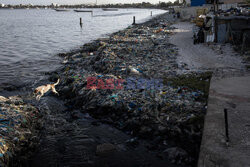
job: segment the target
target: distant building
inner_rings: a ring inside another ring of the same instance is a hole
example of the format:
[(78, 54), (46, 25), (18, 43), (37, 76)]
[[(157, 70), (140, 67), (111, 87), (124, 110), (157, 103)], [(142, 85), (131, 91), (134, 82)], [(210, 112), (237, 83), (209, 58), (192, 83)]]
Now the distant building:
[(52, 2), (51, 7), (58, 7), (59, 5), (55, 3), (53, 3)]

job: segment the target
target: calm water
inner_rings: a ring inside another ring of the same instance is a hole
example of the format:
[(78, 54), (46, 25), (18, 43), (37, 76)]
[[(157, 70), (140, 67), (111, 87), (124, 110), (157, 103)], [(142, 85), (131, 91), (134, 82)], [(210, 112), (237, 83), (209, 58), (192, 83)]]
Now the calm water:
[[(35, 9), (28, 10), (24, 9), (12, 10), (4, 10), (6, 9), (0, 11), (0, 86), (4, 83), (10, 83), (21, 84), (42, 78), (45, 72), (55, 69), (60, 66), (60, 59), (54, 55), (57, 53), (69, 51), (75, 49), (84, 44), (100, 37), (104, 37), (105, 35), (125, 28), (130, 25), (131, 25), (133, 16), (136, 16), (137, 22), (142, 22), (150, 19), (150, 11), (153, 11), (154, 15), (163, 13), (166, 11), (159, 10), (137, 9), (121, 9), (118, 11), (103, 11), (100, 9), (94, 9), (93, 18), (90, 13), (77, 13), (73, 11), (65, 12), (59, 12), (49, 9), (48, 10), (42, 9), (41, 10)], [(80, 28), (79, 23), (79, 19), (81, 16), (83, 20), (83, 27)]]

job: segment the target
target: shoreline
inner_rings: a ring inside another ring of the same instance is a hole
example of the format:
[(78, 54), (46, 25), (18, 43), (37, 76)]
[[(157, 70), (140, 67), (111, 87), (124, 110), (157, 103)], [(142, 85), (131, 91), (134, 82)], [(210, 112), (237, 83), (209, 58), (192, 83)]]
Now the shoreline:
[[(143, 23), (132, 26), (112, 34), (107, 39), (98, 39), (90, 43), (85, 44), (81, 49), (72, 52), (57, 54), (64, 58), (64, 66), (56, 71), (49, 73), (49, 80), (53, 82), (59, 77), (62, 82), (56, 87), (60, 95), (59, 100), (54, 96), (44, 96), (40, 103), (23, 96), (25, 101), (43, 110), (44, 120), (43, 141), (47, 137), (59, 135), (56, 128), (52, 128), (50, 123), (52, 118), (62, 122), (66, 121), (65, 125), (72, 126), (72, 121), (76, 122), (85, 117), (81, 114), (88, 114), (92, 116), (99, 125), (107, 124), (123, 133), (129, 134), (131, 139), (136, 138), (136, 139), (128, 143), (137, 146), (141, 141), (146, 142), (147, 148), (149, 152), (155, 152), (158, 158), (164, 162), (168, 161), (174, 164), (187, 166), (197, 163), (198, 157), (199, 143), (201, 139), (203, 120), (205, 114), (206, 98), (211, 74), (207, 73), (195, 73), (182, 76), (178, 76), (175, 71), (179, 68), (175, 58), (178, 56), (178, 49), (167, 41), (171, 33), (167, 31), (173, 22), (172, 16), (165, 13)], [(164, 85), (162, 90), (147, 90), (143, 89), (129, 90), (96, 90), (86, 89), (87, 80), (85, 80), (89, 76), (106, 79), (113, 79), (130, 77), (139, 78), (159, 78), (163, 80)], [(58, 103), (56, 111), (49, 107), (53, 106), (52, 102)], [(70, 113), (70, 122), (67, 114), (65, 114), (65, 110)], [(63, 127), (58, 127), (63, 135)], [(58, 113), (63, 118), (56, 118)], [(45, 109), (47, 105), (50, 109)], [(111, 143), (116, 147), (115, 143)]]
[[(186, 132), (193, 128), (201, 132), (202, 120), (203, 122), (207, 94), (198, 90), (200, 89), (208, 91), (208, 86), (202, 87), (205, 85), (209, 85), (210, 73), (196, 73), (184, 75), (185, 77), (179, 77), (174, 71), (179, 68), (175, 61), (178, 52), (176, 48), (167, 42), (168, 37), (172, 34), (164, 30), (170, 30), (171, 22), (165, 20), (167, 15), (171, 19), (171, 15), (165, 14), (147, 22), (133, 26), (110, 35), (108, 39), (101, 39), (86, 45), (84, 50), (71, 56), (65, 55), (65, 66), (63, 75), (59, 74), (64, 81), (59, 88), (64, 99), (66, 99), (67, 105), (71, 106), (75, 109), (79, 109), (84, 113), (88, 113), (93, 117), (100, 120), (104, 123), (109, 124), (127, 133), (130, 133), (137, 137), (148, 140), (155, 137), (174, 139), (176, 136), (180, 141), (175, 144), (158, 149), (159, 154), (170, 154), (177, 150), (178, 154), (184, 155), (182, 158), (172, 155), (168, 157), (174, 162), (187, 164), (191, 163), (195, 164), (196, 151), (184, 147), (190, 144), (198, 149), (199, 145), (197, 141), (199, 135)], [(148, 92), (145, 90), (123, 90), (120, 92), (116, 90), (88, 90), (83, 87), (87, 85), (86, 76), (109, 79), (125, 78), (131, 76), (138, 78), (160, 78), (164, 80), (164, 87), (162, 91)], [(144, 59), (142, 54), (154, 53), (159, 59), (152, 63), (154, 56), (149, 55), (145, 59), (152, 59), (146, 62), (151, 64), (139, 65), (145, 63), (141, 60)], [(165, 62), (167, 69), (162, 73), (158, 72), (162, 67), (156, 68), (155, 64)], [(195, 142), (180, 140), (185, 136), (189, 138), (195, 137)], [(163, 139), (159, 139), (150, 147), (160, 147), (156, 144), (164, 143)], [(170, 105), (164, 108), (164, 104), (158, 99), (165, 99), (170, 100), (164, 103)], [(164, 114), (159, 112), (158, 107), (165, 109)], [(189, 101), (188, 104), (180, 102), (180, 98), (184, 101)], [(127, 63), (120, 66), (119, 61)], [(201, 87), (191, 84), (197, 82)], [(180, 83), (184, 81), (189, 87)], [(151, 72), (153, 66), (157, 69)], [(204, 100), (195, 102), (199, 98)], [(167, 120), (170, 123), (161, 123)], [(135, 55), (138, 59), (133, 61)], [(167, 128), (171, 123), (172, 128)], [(181, 93), (184, 97), (178, 97)], [(154, 97), (160, 101), (154, 101)], [(198, 115), (196, 110), (201, 111)], [(154, 49), (148, 50), (151, 46)], [(141, 124), (138, 121), (146, 122)], [(184, 124), (190, 127), (185, 128)], [(179, 109), (183, 113), (178, 113)], [(189, 122), (193, 122), (189, 126)], [(193, 154), (192, 156), (187, 154)]]
[[(33, 39), (29, 36), (28, 31), (23, 32), (21, 35), (17, 36), (18, 40), (14, 40), (16, 38), (13, 34), (18, 34), (18, 28), (11, 29), (13, 35), (8, 35), (8, 28), (5, 28), (3, 32), (3, 38), (2, 42), (5, 41), (6, 47), (2, 46), (1, 49), (3, 51), (0, 63), (2, 66), (2, 71), (0, 75), (0, 92), (7, 90), (29, 86), (33, 87), (34, 84), (43, 80), (44, 73), (57, 69), (56, 63), (57, 64), (61, 65), (61, 61), (55, 55), (61, 52), (68, 52), (80, 48), (84, 44), (105, 36), (109, 34), (125, 28), (132, 23), (133, 15), (135, 15), (138, 21), (146, 21), (143, 19), (150, 19), (150, 11), (146, 9), (140, 10), (135, 9), (127, 11), (126, 9), (113, 13), (108, 13), (98, 10), (96, 14), (98, 17), (93, 17), (83, 14), (85, 23), (81, 29), (79, 22), (79, 18), (82, 14), (78, 15), (76, 12), (64, 13), (59, 13), (52, 11), (28, 12), (3, 12), (2, 14), (8, 19), (14, 18), (15, 13), (20, 13), (19, 18), (24, 18), (20, 20), (14, 20), (13, 24), (18, 24), (24, 19), (26, 14), (30, 16), (30, 20), (31, 26), (23, 25), (27, 28), (35, 29), (40, 32), (43, 32), (43, 26), (40, 26), (36, 28), (38, 19), (41, 25), (52, 25), (45, 35), (38, 33), (36, 38)], [(54, 22), (50, 24), (40, 18), (36, 18), (36, 14), (41, 15), (51, 14), (56, 17), (49, 18)], [(154, 16), (165, 11), (159, 10), (154, 10)], [(118, 19), (113, 27), (112, 19)], [(62, 16), (60, 15), (65, 15), (66, 18), (58, 18), (55, 16)], [(51, 41), (55, 41), (54, 45), (50, 45)], [(53, 34), (50, 34), (53, 30), (57, 32)], [(4, 23), (5, 18), (0, 21)], [(8, 44), (8, 41), (13, 41), (12, 43)], [(96, 23), (91, 26), (92, 22)], [(14, 44), (16, 47), (11, 48)], [(41, 38), (37, 38), (40, 34)], [(63, 27), (64, 24), (68, 26)], [(21, 37), (26, 36), (25, 39)], [(57, 19), (61, 20), (56, 22)], [(121, 16), (118, 16), (120, 12)], [(126, 13), (128, 15), (122, 15)], [(53, 40), (48, 40), (50, 38)]]

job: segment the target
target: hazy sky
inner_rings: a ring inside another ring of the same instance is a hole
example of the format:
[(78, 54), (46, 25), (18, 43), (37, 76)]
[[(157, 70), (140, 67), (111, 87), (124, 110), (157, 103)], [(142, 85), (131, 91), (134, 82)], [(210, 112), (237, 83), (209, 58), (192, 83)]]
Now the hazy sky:
[[(49, 4), (53, 3), (64, 4), (77, 4), (90, 3), (94, 3), (97, 1), (95, 0), (0, 0), (0, 3), (7, 4), (26, 4), (30, 3), (35, 4)], [(135, 3), (144, 2), (157, 3), (160, 1), (158, 0), (98, 0), (98, 4), (111, 3)], [(171, 1), (173, 2), (175, 0), (159, 0), (162, 2), (166, 2)]]

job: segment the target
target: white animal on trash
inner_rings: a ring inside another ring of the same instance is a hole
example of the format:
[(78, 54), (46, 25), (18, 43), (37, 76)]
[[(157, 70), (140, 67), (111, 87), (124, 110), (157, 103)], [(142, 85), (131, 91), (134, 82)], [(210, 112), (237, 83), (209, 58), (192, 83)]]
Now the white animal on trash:
[[(58, 95), (60, 94), (56, 91), (55, 86), (59, 84), (60, 79), (58, 79), (56, 83), (52, 84), (43, 85), (36, 88), (34, 92), (34, 93), (36, 96), (36, 100), (37, 100), (39, 101), (42, 96), (51, 89), (52, 91), (53, 92)], [(39, 93), (41, 94), (38, 94)]]
[(135, 68), (131, 66), (129, 66), (129, 68), (131, 72), (136, 74), (140, 74), (140, 72)]

